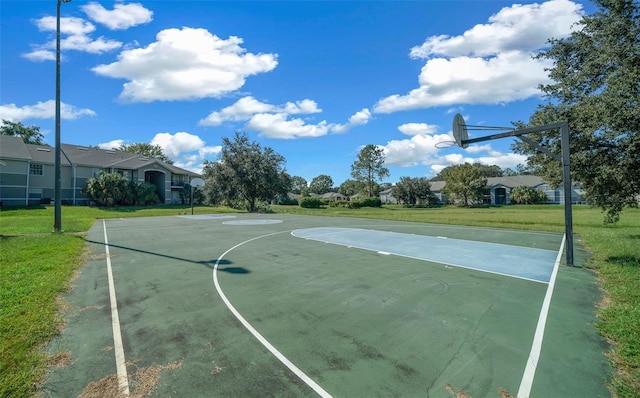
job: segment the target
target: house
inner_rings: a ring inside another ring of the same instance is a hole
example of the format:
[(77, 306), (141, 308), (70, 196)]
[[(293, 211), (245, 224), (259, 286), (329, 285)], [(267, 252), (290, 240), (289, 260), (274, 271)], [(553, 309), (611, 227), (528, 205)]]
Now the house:
[[(539, 176), (527, 175), (517, 175), (519, 176), (496, 177), (487, 178), (486, 193), (483, 202), (486, 204), (511, 204), (510, 194), (512, 189), (518, 186), (527, 186), (536, 189), (545, 193), (548, 199), (543, 203), (554, 204), (564, 204), (564, 192), (562, 187), (553, 187)], [(437, 199), (438, 203), (447, 203), (447, 197), (442, 191), (445, 186), (445, 181), (430, 181), (430, 187), (431, 191)], [(383, 203), (400, 203), (399, 200), (393, 197), (393, 188), (381, 192), (380, 197)], [(574, 184), (572, 187), (572, 204), (582, 203), (584, 191)]]
[[(156, 186), (158, 195), (164, 204), (181, 203), (179, 193), (191, 178), (200, 176), (196, 173), (173, 166), (154, 159), (132, 153), (66, 144), (60, 144), (60, 194), (62, 204), (77, 205), (88, 205), (90, 201), (81, 194), (88, 179), (94, 177), (100, 172), (117, 173), (131, 181), (149, 182)], [(48, 204), (54, 199), (55, 179), (55, 148), (50, 146), (25, 144), (21, 137), (0, 135), (0, 202), (4, 206), (18, 206)]]

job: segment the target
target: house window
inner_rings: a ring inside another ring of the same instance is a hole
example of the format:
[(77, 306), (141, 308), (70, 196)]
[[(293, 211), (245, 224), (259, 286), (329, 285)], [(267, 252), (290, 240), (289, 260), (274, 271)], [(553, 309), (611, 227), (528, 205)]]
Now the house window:
[(40, 175), (40, 176), (44, 174), (43, 171), (43, 165), (41, 164), (30, 164), (30, 168), (29, 173), (31, 175)]

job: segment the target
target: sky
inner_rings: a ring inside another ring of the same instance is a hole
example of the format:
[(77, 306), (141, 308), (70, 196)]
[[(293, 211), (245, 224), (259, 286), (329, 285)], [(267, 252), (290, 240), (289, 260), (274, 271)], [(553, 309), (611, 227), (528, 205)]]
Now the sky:
[[(438, 148), (452, 139), (452, 119), (459, 112), (470, 126), (512, 126), (512, 122), (525, 121), (544, 100), (538, 86), (550, 82), (546, 70), (550, 62), (532, 57), (548, 46), (548, 39), (569, 36), (582, 16), (595, 12), (594, 4), (579, 0), (519, 1), (450, 0), (446, 1), (91, 1), (74, 0), (61, 5), (61, 143), (109, 148), (136, 143), (159, 145), (176, 166), (200, 173), (204, 160), (217, 161), (223, 137), (232, 138), (237, 131), (284, 156), (287, 173), (310, 180), (320, 175), (330, 175), (336, 187), (351, 177), (351, 167), (362, 147), (371, 143), (383, 149), (390, 175), (384, 182), (396, 183), (402, 176), (431, 178), (445, 167), (470, 162), (513, 168), (527, 159), (510, 151), (512, 139), (489, 140), (464, 148)], [(0, 119), (39, 127), (46, 144), (55, 145), (55, 54), (56, 0), (0, 0)], [(496, 131), (469, 130), (469, 138), (485, 137)]]

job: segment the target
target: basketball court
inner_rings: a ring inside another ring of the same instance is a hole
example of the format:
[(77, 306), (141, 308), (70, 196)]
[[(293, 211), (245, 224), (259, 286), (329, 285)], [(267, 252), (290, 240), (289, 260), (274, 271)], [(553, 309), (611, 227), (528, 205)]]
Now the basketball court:
[[(229, 214), (99, 220), (87, 234), (88, 260), (66, 298), (69, 304), (63, 333), (47, 348), (51, 354), (65, 354), (70, 360), (52, 369), (42, 389), (44, 397), (109, 396), (117, 391), (134, 396), (189, 397), (452, 397), (459, 391), (473, 398), (509, 396), (554, 397), (611, 396), (605, 386), (608, 369), (603, 343), (593, 326), (599, 293), (593, 275), (584, 269), (562, 265), (562, 234), (375, 220), (264, 214)], [(576, 251), (577, 266), (586, 260), (583, 252)]]

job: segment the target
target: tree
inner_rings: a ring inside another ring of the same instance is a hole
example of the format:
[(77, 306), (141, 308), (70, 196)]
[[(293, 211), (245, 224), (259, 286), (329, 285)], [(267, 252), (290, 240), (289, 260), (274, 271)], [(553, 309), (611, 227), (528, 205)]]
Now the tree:
[(133, 153), (142, 155), (146, 157), (152, 158), (168, 164), (173, 164), (173, 161), (165, 155), (163, 149), (158, 145), (154, 145), (147, 143), (135, 143), (130, 145), (122, 144), (119, 148), (115, 149), (119, 151)]
[(233, 139), (224, 138), (219, 162), (205, 164), (203, 176), (209, 187), (206, 191), (216, 199), (223, 198), (237, 203), (240, 198), (249, 212), (255, 212), (257, 201), (269, 201), (279, 194), (285, 193), (291, 187), (284, 175), (284, 166), (285, 158), (268, 147), (262, 148), (257, 142), (250, 142), (248, 136), (244, 133), (236, 132)]
[[(637, 207), (640, 191), (640, 84), (640, 3), (632, 0), (593, 0), (599, 9), (596, 13), (583, 17), (579, 24), (580, 28), (564, 39), (552, 39), (550, 48), (539, 53), (537, 57), (549, 61), (553, 66), (548, 69), (552, 83), (540, 87), (549, 101), (539, 106), (527, 123), (531, 126), (566, 120), (569, 124), (572, 180), (580, 183), (585, 192), (587, 201), (600, 207), (605, 211), (605, 222), (617, 222), (623, 209), (627, 207)], [(562, 179), (561, 164), (523, 142), (513, 145), (516, 152), (529, 155), (528, 164), (553, 185), (560, 186)], [(557, 132), (530, 134), (530, 138), (556, 153), (560, 154), (560, 138)]]
[(395, 186), (393, 190), (393, 195), (398, 199), (406, 204), (413, 205), (426, 202), (428, 205), (432, 196), (429, 181), (424, 177), (410, 178), (412, 177), (401, 177), (399, 182)]
[(87, 186), (83, 189), (83, 193), (86, 197), (100, 206), (131, 205), (137, 205), (144, 206), (154, 204), (160, 201), (155, 185), (147, 182), (129, 181), (124, 177), (116, 173), (110, 173), (100, 172), (97, 176), (87, 180)]
[(360, 150), (356, 160), (354, 162), (351, 167), (351, 175), (355, 180), (365, 184), (369, 198), (377, 194), (374, 190), (374, 185), (377, 181), (389, 176), (390, 174), (388, 169), (384, 165), (385, 158), (383, 149), (373, 144), (368, 144)]
[(0, 126), (0, 134), (4, 135), (13, 136), (20, 136), (26, 144), (44, 145), (43, 141), (44, 137), (40, 132), (40, 128), (37, 126), (25, 126), (20, 122), (12, 122), (8, 120), (2, 119), (2, 126)]
[(511, 191), (510, 195), (510, 199), (511, 203), (516, 204), (536, 204), (544, 202), (548, 199), (545, 193), (541, 191), (528, 186), (515, 186)]
[(448, 195), (455, 202), (462, 206), (466, 206), (473, 204), (482, 203), (483, 194), (487, 183), (487, 178), (483, 177), (481, 169), (478, 164), (473, 164), (466, 163), (461, 165), (451, 166), (448, 172), (445, 180), (446, 184), (442, 192)]
[(292, 185), (291, 191), (296, 194), (301, 194), (303, 190), (307, 188), (308, 184), (306, 180), (302, 177), (298, 176), (294, 176), (292, 177), (291, 178), (291, 187)]
[[(474, 165), (478, 167), (482, 176), (487, 178), (496, 177), (502, 177), (507, 174), (514, 172), (509, 169), (502, 170), (499, 166), (495, 165), (486, 165), (479, 163), (474, 163)], [(431, 181), (446, 181), (448, 174), (452, 168), (458, 167), (455, 165), (451, 166), (448, 166), (442, 169), (435, 177), (431, 178)], [(517, 174), (510, 174), (515, 176)]]
[(319, 194), (323, 194), (332, 191), (333, 187), (333, 181), (331, 177), (323, 174), (316, 177), (314, 177), (309, 185), (309, 192)]
[(349, 197), (353, 196), (357, 194), (361, 194), (365, 192), (366, 188), (364, 184), (358, 181), (350, 179), (345, 180), (338, 188), (338, 192), (343, 195)]

